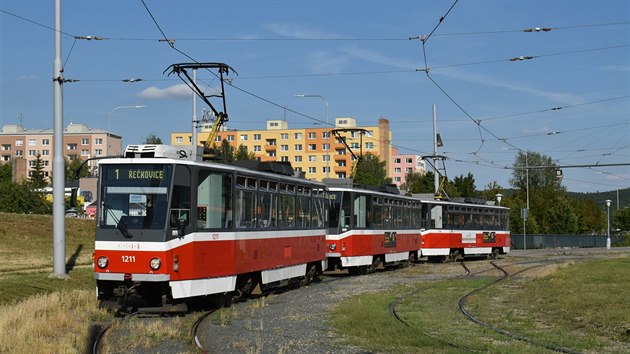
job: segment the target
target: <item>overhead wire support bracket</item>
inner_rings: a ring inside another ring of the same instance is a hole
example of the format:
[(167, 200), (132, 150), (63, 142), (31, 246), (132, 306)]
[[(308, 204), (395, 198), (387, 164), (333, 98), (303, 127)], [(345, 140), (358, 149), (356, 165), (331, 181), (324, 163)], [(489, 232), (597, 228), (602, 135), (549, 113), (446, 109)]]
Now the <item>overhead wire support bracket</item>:
[[(338, 128), (330, 130), (329, 134), (332, 133), (348, 150), (352, 156), (356, 161), (351, 171), (351, 176), (354, 177), (358, 168), (358, 166), (361, 162), (363, 158), (362, 150), (363, 148), (363, 137), (368, 131), (362, 128)], [(350, 147), (346, 141), (346, 137), (341, 135), (342, 132), (359, 132), (359, 137), (360, 141), (359, 146), (359, 155), (357, 156), (354, 152), (352, 148)]]

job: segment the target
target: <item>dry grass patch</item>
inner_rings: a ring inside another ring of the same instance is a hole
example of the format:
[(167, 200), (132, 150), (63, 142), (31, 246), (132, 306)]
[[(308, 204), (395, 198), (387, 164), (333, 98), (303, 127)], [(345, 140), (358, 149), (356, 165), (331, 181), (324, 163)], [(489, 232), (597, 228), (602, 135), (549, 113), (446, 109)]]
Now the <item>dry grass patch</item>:
[(93, 291), (77, 290), (78, 291), (60, 292), (34, 296), (22, 302), (0, 307), (0, 352), (5, 353), (79, 353), (88, 351), (90, 347), (90, 324), (94, 321), (106, 321), (111, 317), (107, 312), (99, 308)]

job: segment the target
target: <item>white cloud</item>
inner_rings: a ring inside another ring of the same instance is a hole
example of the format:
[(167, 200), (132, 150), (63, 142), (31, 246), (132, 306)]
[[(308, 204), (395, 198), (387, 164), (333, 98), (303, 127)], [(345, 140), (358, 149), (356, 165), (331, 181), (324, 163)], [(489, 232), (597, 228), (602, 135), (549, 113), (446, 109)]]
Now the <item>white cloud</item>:
[(29, 80), (38, 79), (39, 77), (39, 76), (35, 74), (31, 74), (29, 75), (23, 75), (18, 78), (20, 80)]
[(544, 98), (554, 102), (558, 102), (569, 105), (580, 104), (584, 102), (584, 97), (566, 93), (541, 90), (540, 88), (534, 88), (524, 83), (504, 81), (490, 76), (462, 71), (454, 69), (442, 69), (431, 73), (434, 75), (438, 75), (457, 80), (465, 81), (483, 85), (502, 88), (527, 94), (538, 97)]
[(417, 62), (402, 60), (398, 57), (389, 56), (376, 52), (367, 50), (355, 46), (351, 47), (345, 48), (341, 51), (351, 56), (370, 62), (385, 65), (392, 66), (405, 69), (413, 69), (417, 67)]
[(315, 73), (321, 74), (332, 74), (341, 72), (345, 71), (347, 60), (344, 56), (332, 54), (334, 53), (319, 51), (321, 52), (315, 52), (309, 55), (308, 62), (311, 71)]
[(305, 28), (301, 25), (289, 24), (267, 24), (263, 26), (263, 27), (270, 32), (279, 35), (287, 37), (303, 39), (323, 38), (334, 39), (343, 38), (337, 34), (324, 32)]
[[(192, 95), (192, 90), (185, 84), (179, 84), (165, 88), (160, 88), (153, 86), (147, 88), (136, 95), (143, 98), (154, 99), (172, 99), (183, 100), (190, 99)], [(215, 94), (218, 92), (215, 89), (206, 87), (204, 90), (206, 94)]]

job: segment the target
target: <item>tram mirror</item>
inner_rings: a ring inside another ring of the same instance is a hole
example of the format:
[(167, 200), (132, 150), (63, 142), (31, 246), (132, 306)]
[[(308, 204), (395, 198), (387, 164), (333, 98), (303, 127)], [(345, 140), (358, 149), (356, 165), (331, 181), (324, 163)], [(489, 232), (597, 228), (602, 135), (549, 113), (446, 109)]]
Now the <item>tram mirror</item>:
[(188, 213), (180, 213), (179, 217), (177, 221), (177, 232), (179, 237), (183, 237), (185, 234), (185, 230), (188, 225)]

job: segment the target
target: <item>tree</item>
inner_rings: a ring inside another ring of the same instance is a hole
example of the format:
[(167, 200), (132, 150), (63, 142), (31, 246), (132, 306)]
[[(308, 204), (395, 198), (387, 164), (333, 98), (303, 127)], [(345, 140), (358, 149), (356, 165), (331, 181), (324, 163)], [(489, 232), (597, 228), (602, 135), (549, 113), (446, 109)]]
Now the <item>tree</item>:
[[(611, 217), (611, 224), (612, 224), (611, 228), (618, 229), (626, 232), (630, 231), (630, 207), (625, 207), (625, 208), (614, 211)], [(604, 215), (604, 221), (606, 216)]]
[[(503, 195), (503, 197), (506, 197), (504, 189), (495, 181), (493, 181), (485, 186), (483, 191), (481, 193), (482, 197), (486, 199), (487, 200), (496, 200), (497, 193)], [(504, 204), (507, 202), (507, 198), (506, 198), (506, 202), (501, 203)]]
[(235, 153), (234, 154), (234, 160), (255, 160), (256, 158), (254, 153), (248, 151), (247, 147), (241, 144), (242, 145), (239, 145)]
[(34, 191), (30, 183), (14, 183), (7, 180), (0, 182), (0, 212), (15, 213), (44, 214), (52, 214), (52, 203), (45, 200), (44, 195)]
[(387, 177), (385, 166), (385, 161), (380, 161), (379, 157), (367, 152), (360, 161), (358, 166), (354, 176), (353, 177), (355, 183), (364, 185), (379, 186), (385, 184), (391, 184), (392, 182), (391, 178)]
[(475, 181), (473, 175), (469, 172), (467, 176), (465, 177), (462, 175), (455, 177), (452, 183), (449, 183), (453, 186), (446, 192), (452, 197), (458, 196), (461, 197), (468, 197), (472, 198), (477, 196), (477, 192), (475, 186)]
[[(71, 181), (75, 179), (75, 175), (78, 168), (83, 164), (84, 160), (77, 158), (71, 160), (65, 159), (65, 181)], [(84, 166), (81, 170), (78, 177), (81, 178), (90, 176), (91, 174), (88, 167)]]
[[(519, 151), (513, 165), (514, 169), (510, 183), (513, 187), (525, 191), (529, 186), (529, 189), (540, 190), (547, 192), (565, 191), (561, 184), (561, 180), (556, 177), (556, 171), (558, 167), (549, 156), (530, 151)], [(547, 168), (539, 168), (544, 165)]]
[(421, 174), (417, 172), (410, 172), (406, 174), (405, 182), (401, 186), (401, 190), (406, 190), (410, 193), (434, 193), (434, 172), (429, 171), (424, 174)]
[(46, 187), (48, 183), (44, 171), (44, 163), (41, 158), (41, 154), (38, 152), (34, 161), (34, 165), (29, 178), (29, 182), (32, 184), (33, 188), (41, 188)]
[(0, 183), (5, 182), (10, 182), (13, 180), (12, 173), (12, 166), (10, 162), (6, 162), (8, 163), (0, 164)]
[(218, 150), (218, 154), (219, 162), (223, 163), (227, 163), (234, 160), (234, 149), (229, 143), (226, 139), (223, 139), (220, 146), (217, 150)]
[(145, 139), (143, 142), (143, 144), (162, 144), (162, 143), (161, 139), (154, 134), (152, 133), (150, 133)]

